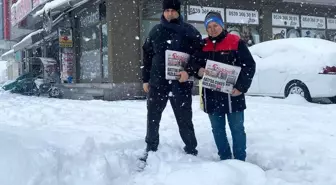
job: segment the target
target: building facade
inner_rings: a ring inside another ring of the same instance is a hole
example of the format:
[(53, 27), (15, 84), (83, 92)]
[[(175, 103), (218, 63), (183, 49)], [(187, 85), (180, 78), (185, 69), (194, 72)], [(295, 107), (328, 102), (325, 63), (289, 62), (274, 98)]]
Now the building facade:
[[(62, 84), (66, 89), (71, 89), (71, 93), (88, 94), (97, 99), (112, 100), (129, 99), (145, 95), (142, 91), (141, 72), (142, 45), (151, 28), (160, 22), (162, 14), (161, 0), (136, 0), (132, 1), (118, 0), (62, 0), (57, 1), (31, 0), (21, 0), (11, 6), (11, 25), (22, 30), (33, 30), (28, 34), (16, 38), (17, 43), (13, 47), (13, 51), (5, 54), (20, 64), (20, 73), (26, 71), (25, 60), (30, 57), (44, 57), (53, 58), (58, 61), (59, 71)], [(252, 1), (242, 0), (209, 0), (205, 1), (199, 0), (183, 0), (182, 5), (181, 16), (188, 22), (192, 24), (202, 33), (203, 37), (207, 36), (203, 22), (206, 14), (210, 11), (219, 12), (223, 17), (225, 25), (230, 32), (239, 35), (249, 46), (268, 40), (295, 37), (312, 37), (336, 41), (336, 7), (319, 1), (315, 4), (291, 1), (267, 0), (256, 0)], [(26, 8), (24, 12), (14, 13), (17, 7)]]

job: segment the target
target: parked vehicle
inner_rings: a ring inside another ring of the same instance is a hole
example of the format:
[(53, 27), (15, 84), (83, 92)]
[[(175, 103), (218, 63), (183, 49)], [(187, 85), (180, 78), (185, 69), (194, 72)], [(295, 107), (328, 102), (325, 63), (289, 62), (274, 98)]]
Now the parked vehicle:
[(49, 58), (33, 57), (35, 58), (30, 58), (26, 61), (28, 68), (28, 72), (18, 77), (14, 82), (7, 84), (2, 87), (4, 90), (25, 95), (33, 95), (38, 96), (46, 94), (50, 97), (57, 98), (62, 98), (62, 92), (60, 88), (55, 85), (60, 82), (60, 77), (57, 72), (57, 63), (53, 58)]
[(308, 101), (312, 101), (313, 98), (328, 98), (336, 104), (336, 43), (329, 41), (320, 39), (308, 38), (287, 38), (289, 39), (284, 39), (269, 41), (257, 44), (249, 48), (256, 62), (257, 70), (253, 81), (249, 90), (248, 95), (256, 95), (276, 97), (286, 97), (290, 94), (298, 94), (305, 98)]

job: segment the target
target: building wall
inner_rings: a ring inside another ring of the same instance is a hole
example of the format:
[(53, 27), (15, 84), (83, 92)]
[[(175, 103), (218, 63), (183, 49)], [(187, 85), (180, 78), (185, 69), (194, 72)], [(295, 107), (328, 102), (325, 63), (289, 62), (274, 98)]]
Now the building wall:
[(140, 21), (139, 17), (140, 5), (140, 0), (131, 1), (119, 0), (109, 1), (107, 5), (107, 20), (109, 29), (108, 38), (109, 48), (108, 46), (110, 73), (110, 79), (113, 84), (111, 88), (104, 91), (104, 97), (109, 100), (130, 98), (137, 96), (142, 95), (142, 85), (140, 80), (141, 76), (141, 64), (140, 49), (141, 45), (140, 40)]
[(111, 78), (113, 83), (124, 83), (137, 82), (140, 77), (140, 53), (139, 48), (140, 50), (139, 33), (140, 29), (139, 20), (139, 0), (137, 4), (132, 1), (116, 0), (112, 3), (108, 3), (108, 9), (107, 14), (109, 25), (110, 30), (109, 35), (109, 44), (113, 47), (109, 47), (109, 53), (112, 72)]

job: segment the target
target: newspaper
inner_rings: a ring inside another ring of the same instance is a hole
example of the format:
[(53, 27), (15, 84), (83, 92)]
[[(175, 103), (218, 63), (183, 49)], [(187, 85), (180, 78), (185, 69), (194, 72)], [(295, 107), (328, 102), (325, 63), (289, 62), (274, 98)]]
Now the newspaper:
[(241, 69), (241, 67), (229, 65), (210, 60), (207, 60), (205, 71), (202, 81), (202, 87), (207, 88), (213, 90), (231, 94), (233, 87), (236, 83), (240, 73)]
[[(190, 58), (190, 55), (186, 53), (175, 51), (170, 50), (166, 50), (165, 55), (165, 76), (167, 80), (177, 80), (181, 77), (177, 74), (182, 71), (183, 71), (185, 66), (186, 66)], [(189, 77), (188, 81), (193, 81), (193, 77)]]

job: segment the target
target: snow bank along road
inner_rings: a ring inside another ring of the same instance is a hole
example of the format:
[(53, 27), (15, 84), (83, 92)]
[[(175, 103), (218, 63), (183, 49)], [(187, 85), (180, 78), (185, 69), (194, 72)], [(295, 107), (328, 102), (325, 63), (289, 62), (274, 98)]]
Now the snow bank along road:
[(297, 97), (291, 97), (285, 100), (268, 98), (248, 97), (248, 109), (246, 113), (246, 129), (248, 137), (247, 163), (232, 160), (228, 161), (218, 161), (216, 150), (207, 116), (199, 108), (198, 97), (194, 97), (194, 121), (198, 142), (199, 156), (195, 157), (183, 154), (182, 144), (172, 110), (169, 104), (163, 116), (160, 131), (161, 144), (158, 152), (150, 154), (147, 168), (142, 172), (136, 172), (136, 160), (145, 147), (143, 138), (145, 134), (146, 116), (145, 101), (124, 101), (114, 102), (62, 100), (20, 96), (0, 92), (0, 185), (134, 185), (183, 185), (187, 184), (200, 185), (217, 185), (221, 184), (238, 185), (336, 185), (336, 178), (334, 174), (336, 163), (336, 120), (336, 105), (329, 105), (309, 104)]

